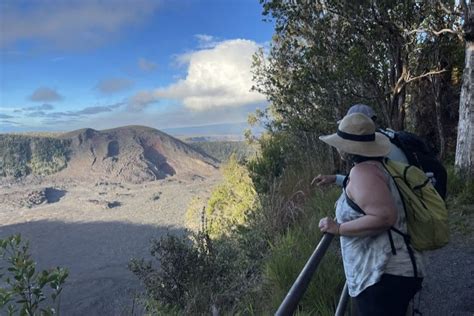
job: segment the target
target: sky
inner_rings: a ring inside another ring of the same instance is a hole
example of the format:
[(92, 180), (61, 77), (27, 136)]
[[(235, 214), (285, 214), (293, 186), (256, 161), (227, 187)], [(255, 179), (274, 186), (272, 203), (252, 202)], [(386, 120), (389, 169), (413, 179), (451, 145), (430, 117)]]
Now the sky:
[(99, 130), (128, 125), (144, 125), (164, 130), (185, 131), (187, 127), (206, 126), (218, 126), (220, 133), (226, 133), (226, 126), (244, 126), (249, 113), (265, 107), (267, 102), (264, 96), (251, 90), (252, 82), (251, 66), (253, 54), (260, 48), (268, 47), (273, 33), (273, 23), (263, 21), (262, 8), (258, 0), (7, 0), (0, 0), (0, 132), (37, 131), (67, 131), (87, 127)]

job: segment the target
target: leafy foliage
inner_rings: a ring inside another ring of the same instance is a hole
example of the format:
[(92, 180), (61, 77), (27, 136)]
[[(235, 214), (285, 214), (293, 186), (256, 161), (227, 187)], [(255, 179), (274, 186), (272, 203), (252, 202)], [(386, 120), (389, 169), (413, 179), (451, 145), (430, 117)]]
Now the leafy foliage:
[(285, 134), (280, 133), (278, 134), (274, 134), (272, 137), (268, 134), (262, 136), (259, 140), (261, 151), (256, 157), (247, 164), (251, 176), (257, 192), (262, 193), (268, 192), (272, 183), (273, 179), (277, 178), (281, 176), (287, 163), (289, 150), (291, 147), (291, 142), (289, 142)]
[(245, 225), (248, 215), (258, 208), (258, 200), (256, 192), (248, 171), (245, 167), (238, 162), (236, 155), (232, 155), (229, 159), (222, 167), (223, 181), (215, 187), (208, 198), (204, 200), (197, 197), (193, 198), (188, 207), (186, 214), (186, 222), (188, 228), (196, 230), (206, 230), (212, 238), (222, 235), (229, 235), (240, 226)]
[[(300, 131), (323, 133), (334, 130), (336, 120), (342, 117), (350, 105), (357, 103), (365, 103), (374, 107), (382, 125), (402, 130), (407, 124), (407, 118), (411, 119), (413, 128), (419, 126), (417, 113), (421, 108), (437, 117), (442, 124), (445, 112), (455, 117), (458, 100), (459, 81), (454, 80), (462, 67), (463, 44), (459, 37), (462, 21), (451, 1), (422, 2), (418, 1), (388, 1), (384, 0), (351, 2), (336, 0), (323, 0), (295, 3), (282, 0), (261, 0), (265, 15), (274, 20), (276, 27), (271, 48), (267, 55), (262, 51), (254, 58), (254, 78), (256, 82), (254, 89), (265, 94), (271, 104), (263, 116), (266, 125), (273, 130), (287, 130), (296, 135)], [(424, 124), (419, 132), (432, 133), (431, 137), (442, 138), (438, 126)]]
[(208, 314), (214, 309), (222, 309), (233, 305), (240, 297), (242, 288), (236, 282), (244, 273), (245, 266), (241, 262), (237, 248), (233, 247), (225, 240), (214, 241), (204, 232), (192, 234), (190, 238), (169, 235), (158, 240), (152, 241), (151, 254), (159, 263), (160, 268), (155, 268), (151, 261), (147, 262), (142, 259), (133, 259), (129, 265), (129, 269), (144, 283), (148, 299), (148, 312), (152, 314), (172, 314), (176, 313), (189, 314)]
[(334, 154), (331, 148), (319, 141), (317, 134), (312, 132), (302, 132), (294, 133), (286, 131), (274, 131), (263, 135), (258, 141), (261, 149), (258, 155), (252, 160), (246, 163), (257, 192), (264, 194), (269, 192), (275, 181), (283, 176), (288, 168), (290, 175), (296, 169), (304, 169), (307, 171), (297, 175), (305, 174), (309, 175), (323, 169), (337, 169), (341, 168), (334, 160)]
[(232, 155), (227, 163), (223, 166), (222, 170), (224, 177), (224, 181), (214, 189), (207, 203), (206, 212), (207, 229), (211, 237), (215, 237), (225, 234), (229, 234), (239, 226), (244, 225), (248, 214), (258, 206), (258, 202), (255, 189), (249, 176), (248, 172), (245, 167), (239, 164), (235, 155)]
[[(15, 235), (0, 240), (0, 282), (2, 286), (0, 289), (0, 311), (4, 311), (9, 315), (19, 314), (20, 315), (54, 315), (59, 314), (59, 298), (68, 274), (67, 270), (59, 267), (48, 271), (44, 270), (40, 272), (36, 272), (36, 265), (28, 251), (28, 243), (23, 242), (20, 235)], [(52, 303), (55, 307), (46, 304), (48, 292)]]

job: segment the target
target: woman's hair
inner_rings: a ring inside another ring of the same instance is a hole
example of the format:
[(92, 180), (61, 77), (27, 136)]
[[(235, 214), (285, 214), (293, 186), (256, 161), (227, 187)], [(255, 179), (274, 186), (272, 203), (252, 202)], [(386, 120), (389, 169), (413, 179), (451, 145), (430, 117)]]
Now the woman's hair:
[(338, 152), (342, 159), (343, 160), (348, 162), (352, 164), (360, 163), (366, 161), (370, 160), (383, 161), (384, 157), (369, 157), (360, 155), (352, 154), (345, 152), (339, 149), (337, 149)]
[(355, 164), (370, 160), (383, 161), (384, 157), (370, 157), (353, 154), (347, 154), (346, 152), (347, 158), (347, 160), (352, 163)]

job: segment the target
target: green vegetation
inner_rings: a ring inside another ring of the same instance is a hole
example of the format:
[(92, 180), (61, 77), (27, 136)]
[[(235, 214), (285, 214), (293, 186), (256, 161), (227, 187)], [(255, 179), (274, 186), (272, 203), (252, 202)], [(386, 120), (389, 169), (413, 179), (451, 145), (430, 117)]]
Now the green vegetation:
[(256, 149), (244, 141), (201, 141), (199, 142), (193, 142), (189, 143), (192, 147), (209, 155), (217, 159), (222, 162), (226, 162), (233, 155), (240, 161), (247, 160), (251, 159), (256, 153)]
[(452, 230), (460, 232), (464, 234), (472, 233), (474, 230), (474, 179), (464, 179), (454, 171), (454, 167), (451, 166), (447, 169), (448, 173), (448, 184), (447, 191), (448, 189), (447, 205), (450, 212), (450, 222)]
[[(376, 110), (379, 124), (399, 130), (408, 129), (426, 138), (442, 155), (454, 151), (459, 103), (460, 80), (464, 62), (464, 43), (460, 40), (462, 19), (453, 1), (367, 1), (357, 2), (333, 0), (304, 2), (297, 5), (283, 0), (261, 0), (264, 14), (275, 23), (275, 32), (269, 52), (257, 54), (254, 61), (254, 89), (266, 95), (270, 102), (268, 109), (258, 115), (262, 123), (272, 131), (287, 131), (298, 137), (304, 137), (304, 132), (322, 134), (335, 130), (337, 120), (341, 118), (352, 104), (363, 103), (370, 105)], [(438, 30), (451, 30), (438, 34)]]
[(212, 193), (207, 203), (206, 212), (205, 217), (207, 221), (207, 229), (211, 237), (217, 237), (224, 234), (228, 235), (233, 231), (247, 222), (247, 218), (248, 212), (255, 210), (258, 205), (256, 193), (250, 177), (246, 168), (238, 164), (236, 156), (231, 156), (229, 162), (221, 168), (225, 179), (222, 184), (218, 185)]
[(153, 315), (160, 314), (166, 315), (173, 314), (209, 314), (212, 308), (217, 308), (231, 304), (237, 300), (242, 289), (239, 290), (238, 285), (235, 281), (241, 277), (242, 267), (238, 252), (223, 241), (212, 241), (206, 233), (196, 233), (189, 238), (183, 237), (170, 236), (152, 242), (151, 253), (161, 264), (161, 268), (157, 269), (149, 262), (133, 259), (129, 266), (130, 270), (142, 280), (147, 291), (148, 300), (145, 306), (148, 313)]
[[(28, 242), (23, 242), (20, 235), (15, 235), (0, 240), (0, 285), (0, 313), (4, 312), (8, 315), (54, 315), (59, 314), (60, 295), (68, 274), (67, 270), (59, 267), (48, 271), (44, 270), (40, 272), (36, 271), (36, 265), (28, 251)], [(52, 305), (48, 304), (49, 300)]]
[[(279, 178), (275, 180), (266, 193), (258, 195), (246, 167), (239, 164), (234, 155), (223, 168), (224, 181), (216, 187), (206, 203), (194, 202), (187, 215), (201, 221), (201, 230), (197, 233), (189, 233), (189, 237), (168, 236), (153, 242), (151, 252), (158, 264), (140, 259), (132, 259), (129, 268), (145, 285), (144, 304), (149, 314), (207, 314), (214, 309), (225, 314), (270, 314), (274, 312), (321, 238), (317, 225), (321, 217), (331, 213), (339, 190), (327, 191), (316, 190), (311, 187), (312, 172), (298, 168), (287, 168)], [(326, 256), (301, 305), (301, 312), (328, 315), (333, 312), (343, 284), (342, 267), (336, 246)]]
[[(268, 298), (271, 307), (269, 311), (275, 311), (279, 306), (321, 238), (321, 234), (318, 227), (319, 219), (324, 215), (332, 216), (334, 198), (340, 193), (339, 188), (331, 191), (316, 191), (311, 200), (307, 202), (306, 210), (299, 221), (288, 230), (285, 234), (281, 235), (271, 248), (264, 267), (264, 286), (267, 292), (272, 294)], [(325, 315), (334, 315), (335, 308), (345, 280), (342, 271), (342, 262), (338, 253), (338, 248), (334, 247), (327, 253), (312, 280), (301, 303), (301, 310), (302, 314)]]
[[(247, 222), (247, 217), (258, 205), (257, 195), (247, 169), (237, 161), (236, 155), (232, 155), (226, 163), (220, 167), (223, 175), (224, 181), (215, 187), (208, 200), (204, 202), (196, 197), (189, 205), (186, 215), (187, 227), (194, 229), (205, 229), (211, 237), (217, 237), (230, 234), (241, 226)], [(205, 223), (201, 222), (205, 219)]]
[(44, 175), (48, 175), (59, 171), (67, 166), (68, 155), (69, 151), (69, 141), (48, 137), (35, 137), (19, 135), (0, 135), (0, 176), (4, 177), (6, 176), (15, 178), (25, 176), (29, 174)]

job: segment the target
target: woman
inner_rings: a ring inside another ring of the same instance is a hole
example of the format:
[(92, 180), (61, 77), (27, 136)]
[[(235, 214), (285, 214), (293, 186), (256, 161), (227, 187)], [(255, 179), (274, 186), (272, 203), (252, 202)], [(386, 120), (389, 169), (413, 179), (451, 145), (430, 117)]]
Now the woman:
[(375, 131), (375, 126), (372, 120), (363, 114), (357, 113), (345, 116), (340, 123), (337, 133), (319, 138), (337, 149), (342, 159), (352, 162), (353, 166), (346, 181), (346, 186), (336, 204), (336, 221), (327, 217), (320, 220), (319, 226), (322, 232), (326, 232), (341, 236), (341, 249), (345, 273), (350, 295), (354, 300), (359, 315), (406, 315), (408, 303), (421, 287), (423, 272), (420, 254), (410, 248), (402, 236), (394, 231), (407, 232), (405, 214), (403, 204), (393, 179), (383, 167), (382, 160), (390, 151), (390, 143), (387, 137)]

